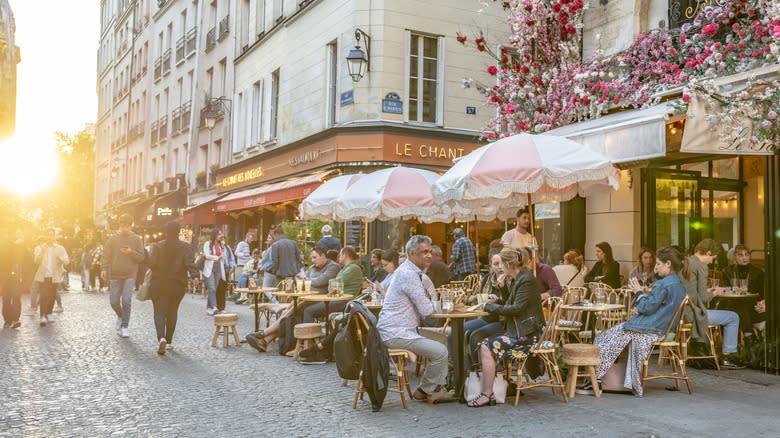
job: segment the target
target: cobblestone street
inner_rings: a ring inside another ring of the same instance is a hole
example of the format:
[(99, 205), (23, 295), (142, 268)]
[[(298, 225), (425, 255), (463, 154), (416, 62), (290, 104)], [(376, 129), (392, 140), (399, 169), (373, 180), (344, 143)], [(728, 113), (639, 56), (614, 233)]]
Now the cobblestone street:
[[(546, 390), (528, 390), (518, 407), (508, 405), (474, 410), (456, 403), (433, 406), (414, 402), (404, 411), (396, 394), (389, 393), (381, 413), (372, 413), (367, 401), (352, 411), (351, 402), (354, 386), (342, 387), (333, 364), (305, 366), (273, 353), (259, 354), (248, 345), (214, 348), (209, 345), (213, 327), (202, 297), (189, 295), (183, 300), (173, 353), (157, 356), (150, 302), (134, 301), (129, 339), (121, 339), (113, 332), (114, 319), (106, 294), (70, 293), (63, 295), (64, 313), (57, 315), (57, 323), (39, 329), (36, 317), (25, 311), (21, 330), (4, 329), (0, 334), (0, 358), (3, 367), (0, 382), (0, 436), (8, 436), (362, 436), (478, 436), (482, 435), (545, 436), (596, 435), (614, 436), (774, 436), (780, 424), (777, 407), (780, 400), (780, 378), (750, 371), (728, 372), (692, 372), (694, 395), (664, 391), (665, 382), (651, 382), (643, 400), (630, 396), (605, 394), (600, 400), (583, 395), (566, 404)], [(228, 310), (240, 313), (239, 331), (242, 337), (253, 327), (250, 309), (230, 303)]]

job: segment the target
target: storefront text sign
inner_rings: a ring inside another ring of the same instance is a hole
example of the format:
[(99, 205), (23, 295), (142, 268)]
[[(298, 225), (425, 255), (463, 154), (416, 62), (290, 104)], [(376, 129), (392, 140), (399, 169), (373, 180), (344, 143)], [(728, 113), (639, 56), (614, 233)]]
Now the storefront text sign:
[(395, 143), (395, 155), (403, 157), (409, 157), (427, 159), (447, 159), (451, 160), (463, 156), (465, 151), (463, 147), (456, 147), (437, 145), (422, 144), (402, 143)]
[(258, 166), (253, 168), (245, 170), (232, 174), (226, 176), (222, 178), (221, 185), (224, 188), (247, 183), (258, 179), (262, 177), (264, 173), (263, 168), (264, 167)]
[(288, 161), (288, 167), (297, 167), (298, 165), (315, 162), (319, 159), (320, 155), (320, 149), (315, 149), (317, 150), (308, 151), (291, 156)]
[(172, 216), (173, 212), (174, 211), (170, 208), (164, 208), (161, 207), (157, 208), (157, 216)]

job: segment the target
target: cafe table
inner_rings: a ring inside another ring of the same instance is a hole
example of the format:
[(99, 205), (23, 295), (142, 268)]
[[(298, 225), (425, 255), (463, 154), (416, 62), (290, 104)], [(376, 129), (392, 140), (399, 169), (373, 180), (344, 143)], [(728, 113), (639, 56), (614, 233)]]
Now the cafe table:
[(309, 293), (305, 296), (301, 296), (301, 300), (305, 302), (323, 302), (325, 307), (326, 323), (326, 337), (330, 332), (330, 321), (327, 320), (330, 314), (330, 302), (336, 302), (351, 301), (354, 297), (353, 295), (349, 295), (333, 296), (325, 294), (313, 294)]
[(464, 324), (465, 320), (488, 315), (488, 311), (476, 310), (474, 311), (466, 311), (446, 313), (434, 313), (429, 316), (436, 318), (449, 318), (451, 322), (451, 327), (452, 345), (454, 349), (455, 357), (453, 371), (454, 375), (455, 395), (456, 399), (463, 401), (463, 386), (466, 372), (464, 340)]
[(725, 293), (720, 295), (716, 295), (714, 298), (740, 299), (747, 299), (749, 298), (754, 299), (759, 297), (760, 295), (757, 293), (738, 294), (730, 293)]
[(234, 289), (234, 292), (241, 293), (245, 293), (249, 295), (253, 295), (254, 299), (254, 306), (255, 328), (255, 332), (259, 332), (259, 310), (258, 306), (260, 299), (260, 295), (266, 292), (274, 292), (279, 290), (274, 287), (258, 287), (253, 289), (247, 288), (238, 288)]
[(293, 313), (297, 313), (297, 309), (298, 299), (309, 296), (316, 293), (310, 291), (300, 292), (289, 292), (276, 290), (278, 291), (272, 293), (274, 296), (282, 298), (292, 298), (293, 302)]
[(598, 313), (623, 309), (626, 307), (622, 304), (562, 304), (560, 309), (574, 311), (589, 312), (587, 315), (586, 321), (583, 326), (584, 331), (591, 331), (587, 329), (590, 317), (590, 313)]

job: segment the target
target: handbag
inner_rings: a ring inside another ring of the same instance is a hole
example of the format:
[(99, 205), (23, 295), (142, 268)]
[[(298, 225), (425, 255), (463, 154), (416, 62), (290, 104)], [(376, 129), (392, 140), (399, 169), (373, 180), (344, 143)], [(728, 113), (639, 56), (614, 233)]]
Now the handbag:
[(138, 291), (136, 295), (136, 299), (140, 301), (145, 301), (151, 299), (150, 285), (152, 273), (151, 269), (147, 269), (144, 276), (144, 280), (140, 287), (139, 287)]
[(205, 259), (206, 261), (205, 255), (199, 253), (195, 261), (195, 266), (198, 270), (202, 271), (205, 267)]
[[(476, 371), (471, 371), (465, 381), (465, 392), (466, 400), (471, 400), (478, 397), (482, 391), (482, 386), (481, 381), (482, 377), (480, 373)], [(493, 384), (493, 393), (497, 403), (505, 403), (507, 388), (507, 383), (502, 374), (497, 374)]]

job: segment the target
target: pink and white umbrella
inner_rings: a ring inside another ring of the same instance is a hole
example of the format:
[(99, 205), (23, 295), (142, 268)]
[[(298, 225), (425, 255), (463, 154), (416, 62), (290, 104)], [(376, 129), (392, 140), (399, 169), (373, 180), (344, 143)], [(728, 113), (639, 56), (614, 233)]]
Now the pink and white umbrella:
[(440, 175), (434, 172), (422, 169), (402, 167), (393, 167), (376, 171), (367, 175), (344, 192), (335, 202), (335, 219), (340, 221), (355, 220), (371, 221), (376, 220), (387, 220), (396, 218), (415, 217), (423, 221), (429, 222), (437, 220), (437, 215), (441, 214), (441, 208), (433, 202), (431, 187)]
[(519, 134), (499, 140), (475, 150), (461, 159), (433, 185), (433, 194), (435, 203), (449, 207), (454, 215), (470, 214), (482, 220), (503, 219), (513, 216), (515, 210), (531, 203), (547, 203), (565, 201), (577, 195), (586, 196), (599, 191), (617, 190), (619, 186), (619, 172), (606, 157), (575, 142), (561, 137), (542, 135)]
[(303, 200), (298, 208), (302, 219), (317, 219), (325, 221), (330, 221), (334, 220), (334, 209), (336, 200), (345, 193), (348, 188), (367, 175), (361, 173), (357, 174), (344, 175), (333, 178), (324, 183)]

